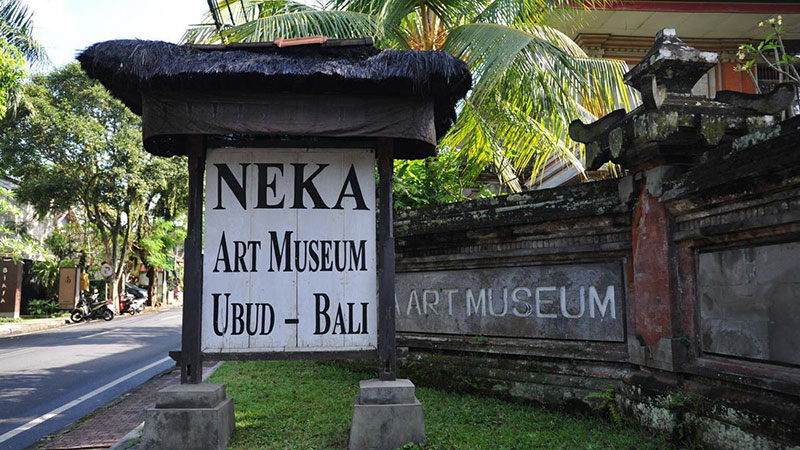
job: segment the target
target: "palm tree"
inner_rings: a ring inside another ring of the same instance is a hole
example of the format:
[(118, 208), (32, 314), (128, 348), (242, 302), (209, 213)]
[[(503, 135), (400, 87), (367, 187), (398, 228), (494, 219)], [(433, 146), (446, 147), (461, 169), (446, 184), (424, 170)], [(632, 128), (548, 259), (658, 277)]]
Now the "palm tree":
[(22, 101), (22, 86), (21, 82), (25, 75), (24, 64), (24, 58), (34, 64), (40, 64), (47, 63), (48, 59), (43, 49), (32, 36), (32, 15), (22, 0), (0, 0), (0, 120), (8, 116), (13, 117), (16, 113), (17, 108)]
[(474, 176), (491, 167), (512, 191), (522, 190), (520, 175), (531, 181), (553, 157), (566, 160), (583, 172), (581, 161), (582, 147), (568, 138), (566, 130), (569, 122), (576, 118), (590, 121), (614, 108), (631, 106), (633, 96), (621, 81), (626, 67), (624, 62), (589, 57), (567, 36), (548, 24), (574, 16), (601, 2), (597, 0), (329, 0), (318, 7), (286, 0), (208, 0), (210, 7), (204, 24), (189, 27), (182, 40), (188, 43), (268, 42), (279, 37), (287, 38), (314, 35), (325, 35), (332, 38), (347, 38), (373, 35), (379, 48), (443, 50), (467, 62), (474, 76), (473, 90), (460, 106), (459, 120), (441, 143), (440, 151), (457, 151), (466, 163), (466, 176)]
[(30, 62), (37, 63), (43, 63), (47, 61), (47, 57), (42, 47), (32, 36), (33, 27), (32, 20), (32, 14), (22, 0), (0, 0), (0, 39), (19, 50)]

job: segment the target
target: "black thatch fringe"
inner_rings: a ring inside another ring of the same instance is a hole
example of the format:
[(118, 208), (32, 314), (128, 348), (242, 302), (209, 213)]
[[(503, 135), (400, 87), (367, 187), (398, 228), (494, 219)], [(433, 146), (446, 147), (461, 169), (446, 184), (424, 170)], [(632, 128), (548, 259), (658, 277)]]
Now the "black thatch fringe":
[(434, 98), (437, 135), (442, 136), (455, 120), (455, 103), (466, 95), (471, 86), (471, 76), (465, 63), (444, 52), (379, 50), (368, 46), (337, 47), (333, 48), (305, 47), (256, 51), (239, 49), (207, 50), (157, 41), (129, 40), (116, 40), (94, 44), (79, 55), (78, 59), (89, 76), (98, 80), (135, 113), (141, 114), (141, 92), (153, 90), (219, 90), (257, 92), (337, 93), (409, 96), (429, 96)]

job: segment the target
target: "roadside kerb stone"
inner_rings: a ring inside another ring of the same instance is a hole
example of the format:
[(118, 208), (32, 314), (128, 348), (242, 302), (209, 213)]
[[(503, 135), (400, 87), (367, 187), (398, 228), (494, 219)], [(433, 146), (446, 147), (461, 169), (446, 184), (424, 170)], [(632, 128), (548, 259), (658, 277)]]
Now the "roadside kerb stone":
[[(20, 322), (15, 322), (0, 324), (0, 338), (16, 336), (41, 331), (69, 326), (82, 324), (83, 322), (74, 323), (70, 321), (68, 317), (60, 317), (60, 318), (26, 319)], [(146, 309), (142, 314), (156, 313), (175, 309), (181, 305), (171, 305), (162, 307)], [(128, 317), (136, 317), (134, 316), (122, 315), (124, 316), (115, 316), (115, 320)]]
[(62, 318), (38, 319), (34, 319), (24, 320), (20, 322), (15, 322), (0, 324), (0, 338), (23, 334), (50, 329), (63, 327), (71, 324), (67, 318), (61, 317)]

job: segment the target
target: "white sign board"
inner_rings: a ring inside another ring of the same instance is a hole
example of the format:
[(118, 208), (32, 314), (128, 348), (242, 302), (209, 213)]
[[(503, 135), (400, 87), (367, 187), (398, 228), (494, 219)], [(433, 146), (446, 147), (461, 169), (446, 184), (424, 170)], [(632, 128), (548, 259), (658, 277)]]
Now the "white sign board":
[(347, 149), (209, 149), (207, 156), (203, 276), (202, 351), (206, 353), (227, 352), (353, 351), (377, 349), (376, 221), (374, 151)]

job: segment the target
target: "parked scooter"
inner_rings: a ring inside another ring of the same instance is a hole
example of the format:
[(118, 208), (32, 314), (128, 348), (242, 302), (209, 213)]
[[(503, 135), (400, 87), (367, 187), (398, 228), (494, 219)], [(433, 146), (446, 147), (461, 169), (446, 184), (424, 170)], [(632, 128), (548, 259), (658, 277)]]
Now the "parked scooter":
[(125, 294), (124, 296), (120, 296), (122, 301), (120, 301), (121, 307), (120, 314), (130, 313), (130, 315), (134, 315), (137, 313), (143, 313), (145, 306), (145, 299), (140, 298), (136, 298), (130, 294)]
[(109, 304), (104, 300), (100, 300), (98, 291), (95, 289), (91, 295), (82, 292), (80, 299), (76, 308), (72, 310), (70, 318), (73, 323), (77, 323), (86, 320), (97, 318), (102, 318), (107, 321), (113, 320), (114, 312), (109, 308)]

